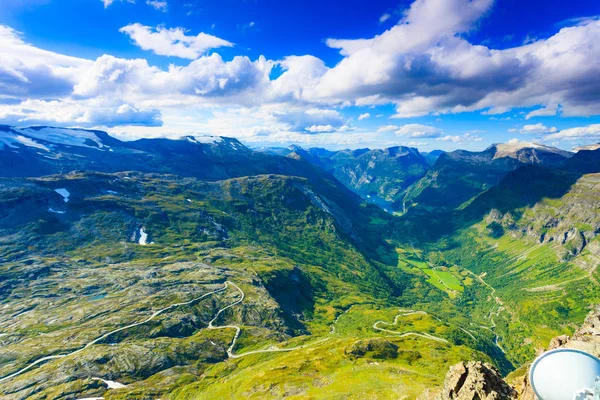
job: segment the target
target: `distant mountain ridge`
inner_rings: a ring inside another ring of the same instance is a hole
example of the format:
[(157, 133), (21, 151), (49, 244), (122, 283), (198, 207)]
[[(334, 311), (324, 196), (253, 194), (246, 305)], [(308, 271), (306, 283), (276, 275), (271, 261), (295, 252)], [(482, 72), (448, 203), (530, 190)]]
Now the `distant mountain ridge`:
[(414, 206), (425, 209), (452, 209), (457, 207), (479, 193), (499, 183), (507, 173), (525, 165), (560, 166), (572, 157), (573, 153), (540, 144), (523, 142), (510, 142), (505, 144), (495, 144), (480, 152), (461, 150), (441, 154), (433, 166), (423, 178), (408, 189), (401, 205), (397, 204), (398, 208), (403, 209)]
[[(47, 127), (17, 128), (0, 125), (0, 178), (40, 177), (81, 171), (90, 172), (115, 173), (129, 171), (158, 174), (171, 174), (186, 178), (194, 178), (205, 181), (220, 181), (235, 178), (265, 175), (277, 175), (305, 178), (318, 193), (325, 196), (348, 216), (363, 213), (362, 199), (325, 170), (306, 161), (251, 150), (236, 139), (216, 136), (185, 136), (178, 139), (156, 138), (141, 139), (128, 142), (119, 140), (101, 131)], [(337, 221), (357, 243), (363, 240), (353, 232), (350, 222), (342, 218)], [(370, 206), (371, 211), (385, 218), (384, 212), (374, 206)]]
[(364, 198), (384, 206), (398, 199), (409, 186), (425, 175), (429, 167), (429, 163), (416, 148), (398, 146), (382, 149), (373, 149), (365, 148), (353, 150), (347, 150), (332, 151), (321, 148), (304, 149), (295, 145), (289, 147), (288, 157), (305, 160), (330, 172), (339, 180)]
[[(248, 169), (260, 163), (258, 159), (253, 163), (245, 162), (255, 154), (236, 139), (213, 136), (185, 136), (177, 140), (160, 138), (150, 139), (142, 139), (128, 142), (119, 140), (102, 131), (48, 127), (17, 128), (8, 126), (0, 126), (0, 176), (39, 176), (76, 170), (85, 170), (105, 172), (114, 172), (132, 170), (143, 172), (154, 172), (173, 173), (207, 179), (222, 179), (242, 175), (240, 168)], [(256, 172), (262, 172), (258, 166)], [(221, 160), (229, 159), (226, 163)]]

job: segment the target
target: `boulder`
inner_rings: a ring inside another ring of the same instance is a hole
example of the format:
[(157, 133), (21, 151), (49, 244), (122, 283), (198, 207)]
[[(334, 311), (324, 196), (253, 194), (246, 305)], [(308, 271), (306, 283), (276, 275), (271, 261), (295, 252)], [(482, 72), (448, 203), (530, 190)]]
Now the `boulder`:
[(447, 374), (442, 392), (437, 398), (437, 400), (494, 400), (517, 399), (515, 390), (506, 383), (502, 378), (499, 371), (493, 366), (487, 363), (470, 361), (472, 362), (462, 362), (451, 367)]

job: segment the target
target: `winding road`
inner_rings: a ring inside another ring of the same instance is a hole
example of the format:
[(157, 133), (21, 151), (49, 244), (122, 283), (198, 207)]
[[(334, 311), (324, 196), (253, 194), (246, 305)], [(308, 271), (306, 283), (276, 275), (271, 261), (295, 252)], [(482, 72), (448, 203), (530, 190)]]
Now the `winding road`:
[(495, 330), (496, 326), (493, 316), (498, 316), (500, 312), (506, 308), (504, 304), (500, 298), (496, 296), (496, 289), (483, 280), (481, 276), (476, 274), (466, 268), (465, 270), (486, 287), (491, 290), (490, 297), (495, 303), (490, 310), (486, 318), (490, 321), (491, 325), (488, 327), (481, 325), (471, 325), (488, 330), (494, 334), (494, 343), (503, 354), (507, 354), (506, 353), (499, 343), (499, 336)]
[(17, 376), (44, 362), (63, 358), (77, 354), (97, 343), (116, 333), (138, 326), (148, 323), (161, 314), (176, 307), (192, 304), (212, 295), (226, 290), (229, 282), (225, 282), (224, 287), (211, 292), (210, 292), (186, 302), (176, 303), (155, 312), (149, 317), (143, 321), (131, 324), (111, 331), (91, 341), (81, 348), (70, 353), (48, 356), (39, 359), (10, 375), (0, 378), (0, 383)]
[(327, 338), (305, 345), (282, 349), (273, 345), (266, 349), (254, 350), (239, 354), (235, 354), (233, 350), (241, 333), (241, 328), (236, 325), (229, 325), (215, 326), (214, 324), (222, 312), (241, 303), (245, 297), (244, 293), (237, 285), (232, 282), (226, 282), (238, 290), (240, 294), (240, 298), (233, 303), (219, 310), (213, 319), (208, 323), (208, 329), (235, 329), (236, 332), (232, 341), (227, 351), (228, 357), (234, 359), (240, 358), (249, 355), (254, 354), (278, 352), (287, 352), (297, 350), (323, 342), (330, 339)]
[(282, 349), (276, 346), (272, 346), (267, 349), (250, 351), (240, 354), (234, 354), (233, 350), (241, 333), (241, 328), (236, 325), (229, 325), (215, 326), (215, 322), (224, 311), (241, 303), (245, 298), (245, 294), (234, 282), (226, 281), (223, 287), (186, 302), (176, 303), (155, 312), (149, 317), (143, 321), (131, 324), (125, 326), (111, 331), (91, 341), (81, 348), (69, 353), (43, 357), (29, 364), (25, 367), (7, 376), (0, 378), (0, 383), (8, 380), (24, 373), (36, 366), (48, 361), (59, 359), (75, 355), (114, 334), (140, 325), (148, 323), (163, 313), (174, 308), (195, 303), (207, 297), (224, 291), (231, 285), (240, 292), (240, 298), (234, 302), (220, 309), (209, 323), (207, 329), (215, 330), (218, 329), (234, 329), (236, 332), (227, 351), (228, 357), (232, 359), (240, 358), (252, 354), (276, 352), (287, 352), (297, 350), (329, 340), (329, 338), (325, 338), (321, 340), (304, 345)]
[(398, 322), (399, 318), (404, 317), (411, 315), (417, 314), (428, 315), (425, 311), (420, 311), (406, 310), (400, 309), (399, 314), (395, 316), (393, 323), (389, 323), (381, 320), (374, 323), (372, 327), (377, 330), (398, 335), (398, 337), (416, 336), (444, 343), (449, 343), (446, 339), (440, 338), (425, 332), (399, 332), (390, 330), (377, 326), (381, 324), (389, 326), (396, 326)]

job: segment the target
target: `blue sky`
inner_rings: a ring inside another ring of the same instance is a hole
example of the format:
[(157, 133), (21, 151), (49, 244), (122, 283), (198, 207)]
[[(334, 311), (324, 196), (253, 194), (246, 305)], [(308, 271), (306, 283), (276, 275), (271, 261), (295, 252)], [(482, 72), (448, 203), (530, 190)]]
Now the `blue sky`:
[(511, 140), (536, 141), (568, 149), (600, 140), (600, 2), (593, 0), (567, 2), (560, 0), (481, 0), (349, 1), (183, 0), (3, 0), (0, 18), (0, 123), (19, 125), (43, 124), (100, 128), (125, 138), (211, 134), (234, 136), (252, 146), (296, 144), (334, 148), (409, 145), (424, 149), (485, 148), (491, 143)]

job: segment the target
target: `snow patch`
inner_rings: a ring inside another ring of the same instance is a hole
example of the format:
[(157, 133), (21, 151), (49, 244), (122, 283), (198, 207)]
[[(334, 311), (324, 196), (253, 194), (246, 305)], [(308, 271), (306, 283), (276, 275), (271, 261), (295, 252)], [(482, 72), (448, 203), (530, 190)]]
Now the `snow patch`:
[(139, 232), (140, 238), (139, 236), (138, 244), (143, 245), (147, 245), (148, 234), (145, 232), (143, 227), (141, 228), (140, 228)]
[(48, 208), (48, 211), (52, 213), (60, 214), (64, 214), (67, 212), (65, 211), (61, 211), (55, 210), (52, 208)]
[(18, 144), (47, 151), (51, 151), (47, 147), (35, 141), (28, 137), (22, 136), (9, 131), (0, 131), (0, 148), (8, 147), (10, 148), (17, 149), (19, 148)]
[(42, 128), (31, 128), (15, 129), (17, 132), (30, 138), (36, 139), (55, 144), (99, 149), (108, 148), (94, 132), (80, 129), (72, 129), (49, 127), (44, 127)]
[(65, 203), (69, 201), (70, 193), (67, 189), (63, 188), (58, 188), (60, 189), (55, 189), (55, 192), (62, 196), (63, 198)]
[(109, 389), (119, 389), (124, 388), (127, 386), (123, 384), (118, 382), (109, 380), (105, 380), (101, 378), (91, 378), (94, 379), (99, 380), (101, 381), (108, 386)]
[(50, 151), (47, 147), (41, 144), (36, 142), (30, 138), (21, 135), (17, 135), (16, 137), (15, 135), (15, 140), (24, 145), (30, 147), (41, 149), (46, 151)]
[(223, 137), (209, 135), (206, 135), (202, 136), (187, 136), (186, 138), (189, 142), (197, 144), (214, 144), (219, 143), (223, 141)]

